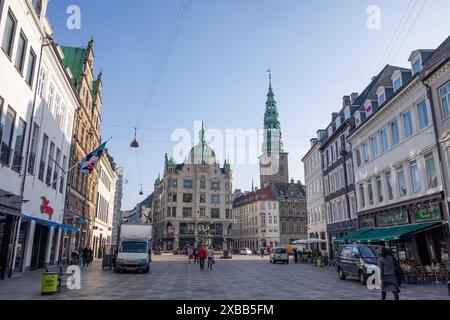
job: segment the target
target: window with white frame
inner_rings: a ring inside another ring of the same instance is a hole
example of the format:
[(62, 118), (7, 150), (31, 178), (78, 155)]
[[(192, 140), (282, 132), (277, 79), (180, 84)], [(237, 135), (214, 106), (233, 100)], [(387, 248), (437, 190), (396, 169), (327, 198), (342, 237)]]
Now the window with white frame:
[(417, 105), (417, 109), (419, 128), (422, 129), (426, 128), (429, 124), (429, 120), (427, 110), (427, 104), (425, 100), (423, 100)]
[(379, 106), (383, 105), (386, 100), (386, 95), (384, 90), (380, 92), (378, 96), (378, 102)]
[(420, 192), (420, 185), (421, 185), (419, 169), (418, 170), (417, 160), (416, 162), (415, 160), (410, 162), (410, 172), (411, 176), (412, 188), (413, 193), (416, 193)]
[(25, 61), (27, 46), (28, 41), (24, 33), (21, 31), (19, 35), (19, 38), (16, 50), (15, 65), (15, 66), (20, 73), (23, 74), (23, 70)]
[(437, 187), (438, 187), (438, 182), (436, 168), (433, 153), (431, 152), (424, 156), (425, 162), (427, 181), (428, 190), (429, 189), (433, 189)]
[(398, 169), (397, 167), (397, 177), (399, 196), (401, 197), (405, 197), (407, 194), (407, 189), (406, 180), (404, 172), (403, 167), (399, 167)]
[(8, 13), (2, 40), (2, 46), (1, 46), (5, 53), (10, 57), (11, 57), (14, 43), (15, 33), (16, 33), (17, 21), (12, 12), (10, 10)]
[(420, 56), (419, 56), (417, 60), (416, 59), (414, 63), (412, 63), (412, 74), (415, 75), (417, 73), (421, 72), (422, 68), (422, 66)]
[(439, 90), (440, 93), (442, 114), (442, 118), (448, 118), (450, 115), (450, 82), (449, 82)]
[(398, 91), (402, 86), (402, 82), (400, 74), (399, 76), (394, 79), (393, 82), (393, 88), (394, 92)]
[(33, 81), (35, 73), (36, 57), (36, 55), (32, 48), (31, 50), (30, 48), (28, 59), (28, 61), (26, 73), (26, 80), (27, 84), (31, 87), (33, 86)]
[(392, 177), (391, 172), (387, 172), (385, 176), (386, 176), (386, 185), (387, 195), (389, 200), (393, 200), (394, 198), (393, 188), (392, 181)]
[(379, 177), (376, 177), (376, 183), (377, 195), (378, 203), (382, 203), (384, 201), (384, 197), (382, 181), (381, 176), (377, 176)]
[(398, 123), (396, 119), (390, 123), (391, 139), (393, 147), (399, 144), (400, 142), (400, 137)]
[(388, 137), (387, 133), (387, 129), (385, 128), (379, 131), (381, 132), (379, 133), (381, 144), (381, 152), (383, 153), (387, 151), (388, 151), (389, 147)]
[(368, 184), (368, 192), (369, 204), (372, 205), (374, 204), (374, 195), (373, 190), (372, 181), (369, 181)]
[(353, 170), (353, 166), (351, 161), (348, 161), (346, 165), (347, 165), (347, 179), (349, 184), (350, 184), (354, 183)]
[(377, 136), (375, 135), (376, 136), (372, 136), (370, 139), (372, 155), (372, 159), (375, 159), (378, 155), (378, 145)]
[(413, 126), (412, 115), (411, 111), (409, 111), (402, 115), (403, 119), (403, 121), (404, 135), (405, 139), (407, 139), (413, 135)]
[(367, 143), (363, 143), (364, 160), (366, 163), (370, 161), (369, 146)]
[(355, 151), (355, 155), (357, 166), (357, 167), (361, 167), (362, 163), (361, 158), (361, 153), (359, 149), (360, 148), (356, 148)]
[(365, 193), (364, 184), (360, 184), (359, 187), (359, 199), (360, 207), (363, 208), (366, 206), (365, 201)]

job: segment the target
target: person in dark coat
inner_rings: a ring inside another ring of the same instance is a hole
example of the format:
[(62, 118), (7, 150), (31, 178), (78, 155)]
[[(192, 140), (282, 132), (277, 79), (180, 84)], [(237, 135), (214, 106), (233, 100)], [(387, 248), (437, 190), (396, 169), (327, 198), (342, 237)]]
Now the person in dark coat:
[(394, 296), (395, 300), (399, 300), (399, 295), (400, 291), (399, 284), (400, 286), (400, 281), (398, 277), (400, 273), (400, 267), (398, 263), (395, 259), (390, 251), (386, 248), (382, 248), (381, 257), (379, 260), (379, 266), (381, 274), (382, 301), (386, 300), (387, 292), (392, 292)]
[(82, 252), (83, 263), (83, 267), (87, 267), (89, 264), (89, 251), (87, 247), (85, 247)]
[(293, 249), (294, 260), (297, 265), (298, 262), (298, 252), (296, 248)]
[(197, 264), (199, 261), (199, 252), (198, 247), (196, 247), (193, 249), (194, 263), (195, 264)]

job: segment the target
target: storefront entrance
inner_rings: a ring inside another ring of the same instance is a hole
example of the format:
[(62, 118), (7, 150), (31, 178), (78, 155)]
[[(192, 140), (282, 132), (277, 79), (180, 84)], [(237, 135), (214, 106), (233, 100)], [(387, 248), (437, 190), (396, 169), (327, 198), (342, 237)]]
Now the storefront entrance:
[(35, 229), (33, 243), (31, 260), (30, 269), (31, 270), (41, 269), (45, 267), (45, 262), (46, 252), (49, 234), (50, 228), (37, 223), (35, 225)]
[(23, 265), (24, 261), (25, 243), (28, 229), (29, 225), (28, 221), (21, 220), (20, 228), (16, 251), (15, 263), (14, 272), (21, 272), (22, 270)]
[(0, 214), (0, 279), (4, 279), (8, 265), (8, 254), (10, 246), (11, 235), (13, 223), (13, 216)]

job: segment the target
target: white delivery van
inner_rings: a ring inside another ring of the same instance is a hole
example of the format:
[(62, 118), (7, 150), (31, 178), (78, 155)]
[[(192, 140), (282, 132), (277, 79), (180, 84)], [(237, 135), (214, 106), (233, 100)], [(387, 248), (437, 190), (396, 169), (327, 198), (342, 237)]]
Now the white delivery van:
[(141, 271), (144, 273), (148, 273), (150, 269), (152, 241), (152, 225), (127, 224), (121, 224), (120, 238), (117, 256), (114, 271), (117, 273), (124, 271)]

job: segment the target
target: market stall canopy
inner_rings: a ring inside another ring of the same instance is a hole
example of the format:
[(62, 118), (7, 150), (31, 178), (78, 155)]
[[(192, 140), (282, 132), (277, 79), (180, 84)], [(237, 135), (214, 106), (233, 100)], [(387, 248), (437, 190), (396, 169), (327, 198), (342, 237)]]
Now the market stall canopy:
[(312, 239), (297, 240), (292, 242), (292, 244), (317, 244), (326, 243), (326, 240), (320, 239), (316, 239), (310, 238)]
[(433, 222), (431, 223), (413, 224), (401, 226), (381, 228), (361, 230), (352, 233), (340, 238), (336, 239), (332, 242), (337, 243), (355, 242), (360, 243), (372, 243), (388, 241), (392, 241), (399, 240), (401, 237), (412, 234), (425, 231), (426, 229), (430, 229), (438, 226), (442, 224), (441, 222)]

